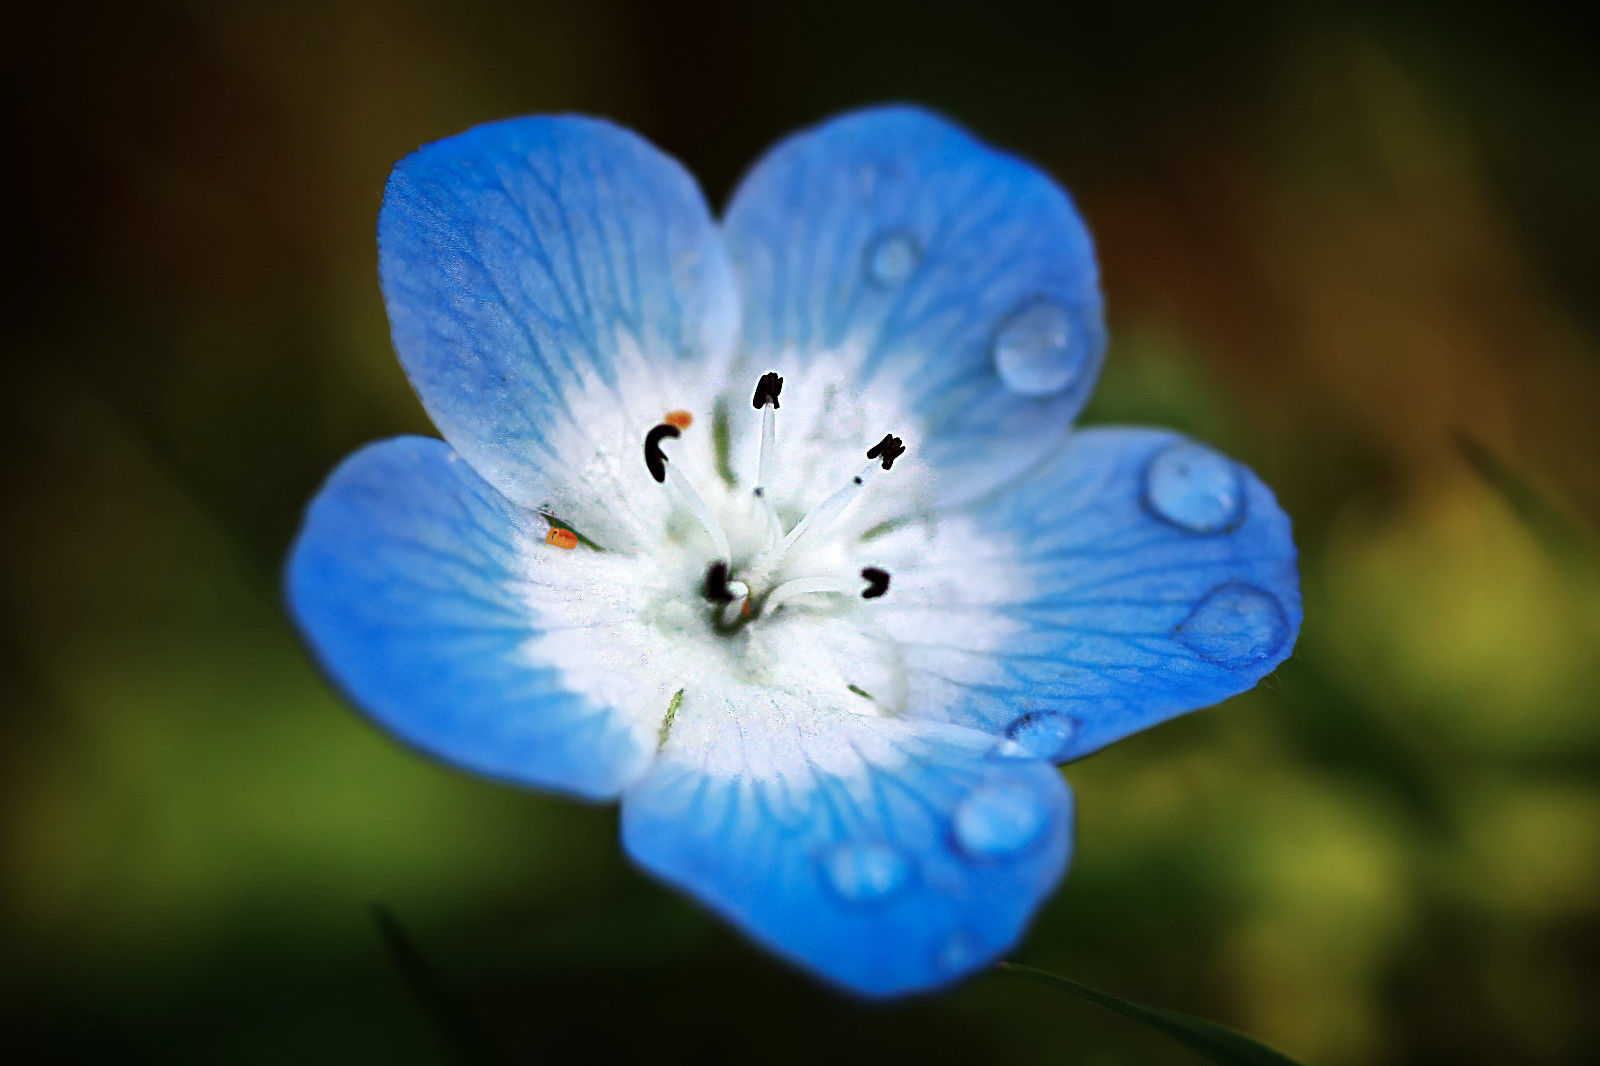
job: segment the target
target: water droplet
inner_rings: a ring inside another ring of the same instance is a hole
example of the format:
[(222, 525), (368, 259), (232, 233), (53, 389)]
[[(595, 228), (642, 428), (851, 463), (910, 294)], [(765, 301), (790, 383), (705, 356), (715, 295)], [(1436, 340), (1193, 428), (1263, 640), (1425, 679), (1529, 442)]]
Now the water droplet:
[(1179, 528), (1196, 533), (1217, 533), (1235, 528), (1243, 518), (1246, 506), (1244, 483), (1238, 467), (1231, 460), (1211, 449), (1193, 442), (1179, 442), (1164, 448), (1152, 458), (1144, 474), (1144, 501), (1147, 509), (1157, 517)]
[(1084, 361), (1081, 345), (1075, 345), (1071, 318), (1060, 305), (1046, 300), (1039, 300), (1026, 304), (1009, 315), (996, 332), (992, 347), (992, 354), (999, 375), (1009, 388), (1018, 393), (1037, 396), (1055, 394), (1068, 388), (1079, 376)]
[(850, 903), (863, 904), (881, 903), (899, 893), (909, 883), (912, 873), (911, 864), (902, 852), (886, 843), (870, 841), (855, 841), (838, 845), (828, 852), (822, 862), (824, 874), (830, 887), (843, 899)]
[(1289, 624), (1281, 604), (1272, 594), (1248, 584), (1230, 583), (1219, 586), (1206, 595), (1176, 629), (1180, 642), (1208, 660), (1232, 668), (1241, 668), (1259, 663), (1279, 650), (1287, 639)]
[(953, 830), (956, 843), (966, 854), (979, 859), (1003, 859), (1019, 854), (1040, 838), (1049, 822), (1048, 814), (1033, 791), (1019, 784), (983, 786), (960, 803), (953, 816)]
[(1065, 757), (1078, 728), (1078, 721), (1067, 715), (1050, 711), (1028, 712), (1014, 720), (1004, 733), (1010, 744), (1008, 753), (1020, 757), (1029, 757), (1055, 761)]
[(866, 253), (866, 269), (869, 280), (878, 287), (887, 288), (898, 285), (906, 280), (916, 267), (921, 255), (917, 242), (911, 235), (903, 231), (897, 231), (880, 237), (869, 246)]

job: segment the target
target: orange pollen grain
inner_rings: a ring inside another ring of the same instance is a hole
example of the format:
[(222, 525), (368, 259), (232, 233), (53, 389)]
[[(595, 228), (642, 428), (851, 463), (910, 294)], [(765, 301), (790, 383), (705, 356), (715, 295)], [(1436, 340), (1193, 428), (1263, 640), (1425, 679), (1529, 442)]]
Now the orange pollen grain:
[(577, 536), (572, 530), (561, 528), (551, 528), (545, 538), (545, 542), (550, 545), (567, 550), (575, 549), (578, 542)]
[(665, 414), (663, 421), (680, 429), (687, 429), (693, 423), (693, 416), (686, 410), (678, 409)]

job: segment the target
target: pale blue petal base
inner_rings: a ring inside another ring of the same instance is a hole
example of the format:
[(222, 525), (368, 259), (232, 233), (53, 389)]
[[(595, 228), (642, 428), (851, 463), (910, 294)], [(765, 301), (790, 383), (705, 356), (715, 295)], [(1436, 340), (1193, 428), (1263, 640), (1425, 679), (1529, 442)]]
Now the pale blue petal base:
[(319, 663), (351, 700), (394, 734), (425, 752), (473, 772), (595, 799), (611, 797), (640, 773), (653, 754), (654, 731), (629, 729), (613, 711), (566, 692), (553, 665), (530, 658), (525, 646), (540, 635), (521, 596), (527, 579), (519, 569), (514, 545), (519, 535), (543, 538), (527, 529), (528, 515), (484, 482), (449, 446), (436, 439), (405, 437), (374, 443), (352, 454), (335, 470), (312, 503), (288, 561), (286, 589), (289, 605)]

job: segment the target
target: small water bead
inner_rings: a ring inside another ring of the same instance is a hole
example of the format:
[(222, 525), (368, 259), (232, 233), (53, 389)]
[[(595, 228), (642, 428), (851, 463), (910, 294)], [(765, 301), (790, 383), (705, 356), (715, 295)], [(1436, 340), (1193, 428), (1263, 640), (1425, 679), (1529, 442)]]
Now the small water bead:
[(1246, 503), (1243, 478), (1236, 464), (1216, 451), (1199, 444), (1185, 441), (1169, 445), (1154, 456), (1145, 470), (1143, 499), (1147, 510), (1163, 521), (1186, 531), (1202, 534), (1222, 532), (1235, 528), (1244, 518)]
[(1270, 657), (1282, 647), (1288, 636), (1289, 623), (1279, 600), (1264, 590), (1244, 583), (1229, 583), (1215, 588), (1203, 598), (1177, 628), (1178, 639), (1184, 645), (1214, 663), (1236, 669), (1254, 665)]
[(824, 875), (830, 887), (842, 899), (853, 904), (874, 904), (886, 901), (901, 892), (911, 880), (912, 872), (911, 864), (904, 854), (889, 844), (875, 841), (854, 841), (838, 845), (828, 852), (822, 861)]
[(1002, 322), (994, 337), (992, 354), (999, 375), (1010, 390), (1027, 395), (1042, 396), (1058, 393), (1072, 385), (1080, 375), (1084, 360), (1082, 347), (1074, 344), (1072, 320), (1064, 308), (1047, 300), (1037, 300), (1022, 306)]
[(1035, 843), (1043, 833), (1049, 821), (1048, 812), (1032, 790), (1016, 784), (982, 786), (958, 805), (954, 813), (952, 827), (955, 841), (962, 851), (977, 859), (1005, 859), (1021, 853)]
[(1028, 712), (1013, 721), (1004, 734), (1012, 746), (1011, 753), (1021, 757), (1030, 757), (1054, 761), (1063, 758), (1069, 749), (1078, 729), (1078, 721), (1067, 715), (1050, 711)]
[(866, 269), (869, 280), (878, 287), (887, 288), (899, 285), (909, 278), (919, 262), (921, 255), (917, 242), (911, 235), (903, 231), (896, 231), (880, 237), (868, 247), (866, 255)]

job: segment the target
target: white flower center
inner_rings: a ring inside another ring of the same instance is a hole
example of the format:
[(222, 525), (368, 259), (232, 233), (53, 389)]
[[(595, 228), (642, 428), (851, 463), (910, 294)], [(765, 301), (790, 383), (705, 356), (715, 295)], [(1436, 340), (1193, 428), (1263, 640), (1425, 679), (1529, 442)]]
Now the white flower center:
[(861, 566), (858, 579), (838, 569), (835, 561), (811, 549), (827, 545), (844, 517), (906, 450), (902, 439), (889, 433), (865, 451), (866, 465), (786, 530), (772, 500), (771, 485), (777, 454), (775, 423), (784, 379), (770, 371), (757, 384), (752, 403), (762, 417), (756, 481), (740, 530), (741, 553), (736, 557), (729, 535), (693, 476), (670, 461), (663, 445), (678, 438), (693, 419), (687, 411), (674, 411), (645, 435), (644, 460), (651, 476), (670, 490), (699, 523), (705, 534), (711, 557), (701, 591), (711, 607), (716, 631), (729, 635), (764, 616), (820, 596), (850, 596), (858, 590), (862, 599), (878, 599), (888, 591), (891, 575), (879, 566)]
[[(545, 513), (587, 536), (586, 520), (602, 532), (593, 539), (606, 549), (552, 550), (541, 525), (528, 531), (526, 598), (543, 633), (528, 645), (530, 659), (557, 665), (569, 690), (625, 711), (640, 726), (689, 741), (706, 717), (778, 717), (820, 730), (836, 714), (900, 716), (912, 705), (931, 715), (960, 698), (967, 684), (992, 680), (993, 652), (1017, 627), (998, 608), (1017, 593), (1008, 546), (983, 533), (972, 516), (934, 516), (929, 470), (916, 451), (916, 420), (897, 408), (892, 387), (860, 396), (841, 384), (853, 374), (821, 372), (815, 358), (803, 375), (794, 371), (773, 402), (745, 407), (752, 394), (660, 386), (642, 376), (625, 388), (578, 396), (569, 406), (592, 431), (573, 448), (574, 483), (555, 492)], [(605, 504), (608, 486), (629, 498)], [(594, 441), (626, 444), (596, 451)], [(618, 412), (617, 392), (633, 401)]]

